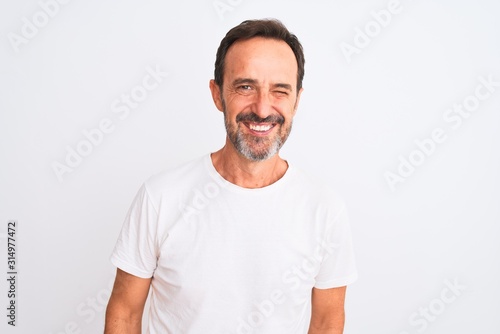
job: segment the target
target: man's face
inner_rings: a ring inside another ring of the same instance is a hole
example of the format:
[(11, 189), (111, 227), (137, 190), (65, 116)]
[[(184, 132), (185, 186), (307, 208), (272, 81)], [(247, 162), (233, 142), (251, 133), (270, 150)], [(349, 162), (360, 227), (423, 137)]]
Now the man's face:
[(292, 50), (285, 42), (257, 37), (251, 39), (237, 42), (231, 46), (226, 55), (222, 92), (214, 83), (211, 84), (212, 90), (217, 107), (224, 112), (224, 118), (228, 138), (238, 152), (250, 160), (255, 161), (265, 160), (275, 155), (287, 139), (292, 127), (292, 120), (297, 108), (301, 91), (297, 95), (297, 73), (298, 69), (296, 59)]

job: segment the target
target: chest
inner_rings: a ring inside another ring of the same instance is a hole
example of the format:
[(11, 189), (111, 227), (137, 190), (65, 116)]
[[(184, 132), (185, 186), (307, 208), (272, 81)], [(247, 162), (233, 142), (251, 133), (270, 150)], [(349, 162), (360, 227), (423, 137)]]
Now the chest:
[(322, 227), (314, 210), (298, 203), (294, 206), (278, 201), (260, 203), (236, 201), (222, 197), (215, 201), (206, 201), (203, 206), (182, 216), (167, 229), (161, 245), (157, 272), (171, 285), (198, 288), (204, 286), (212, 288), (219, 287), (223, 289), (238, 288), (242, 286), (269, 287), (277, 286), (304, 287), (304, 293), (309, 293), (321, 262), (320, 242)]

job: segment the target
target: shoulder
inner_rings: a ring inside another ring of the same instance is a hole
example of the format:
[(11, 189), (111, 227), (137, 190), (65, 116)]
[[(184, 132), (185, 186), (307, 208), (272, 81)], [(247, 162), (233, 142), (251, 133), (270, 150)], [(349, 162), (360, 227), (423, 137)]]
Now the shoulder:
[(340, 194), (329, 184), (322, 180), (317, 176), (306, 172), (299, 167), (295, 166), (291, 166), (291, 187), (295, 190), (296, 194), (301, 194), (301, 196), (306, 197), (311, 201), (315, 202), (318, 205), (327, 206), (336, 211), (340, 211), (345, 209), (345, 202)]
[(168, 194), (173, 194), (182, 192), (186, 189), (192, 188), (192, 187), (201, 182), (206, 178), (208, 174), (205, 166), (207, 155), (205, 155), (184, 163), (172, 168), (153, 175), (144, 182), (144, 187), (150, 197), (155, 198), (160, 198)]

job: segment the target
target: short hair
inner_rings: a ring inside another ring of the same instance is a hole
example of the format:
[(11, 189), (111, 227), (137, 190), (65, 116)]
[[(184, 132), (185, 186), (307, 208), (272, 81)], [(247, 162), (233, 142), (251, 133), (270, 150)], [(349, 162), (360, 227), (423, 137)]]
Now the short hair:
[(230, 30), (222, 40), (217, 51), (215, 64), (214, 79), (216, 84), (222, 87), (225, 67), (225, 57), (230, 47), (237, 41), (250, 39), (254, 37), (261, 37), (284, 41), (290, 46), (296, 58), (298, 67), (297, 82), (297, 93), (302, 87), (302, 83), (305, 71), (304, 67), (305, 63), (303, 48), (297, 37), (288, 30), (283, 23), (276, 19), (263, 19), (259, 20), (247, 20)]

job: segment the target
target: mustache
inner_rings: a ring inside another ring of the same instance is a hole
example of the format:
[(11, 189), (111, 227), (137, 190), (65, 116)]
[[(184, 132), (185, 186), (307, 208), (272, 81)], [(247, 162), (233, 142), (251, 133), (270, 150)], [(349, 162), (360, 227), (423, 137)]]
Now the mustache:
[(284, 117), (278, 114), (274, 115), (270, 115), (265, 118), (262, 118), (252, 112), (248, 112), (250, 113), (242, 113), (238, 114), (236, 118), (236, 122), (245, 122), (266, 123), (276, 123), (282, 125), (285, 121)]

